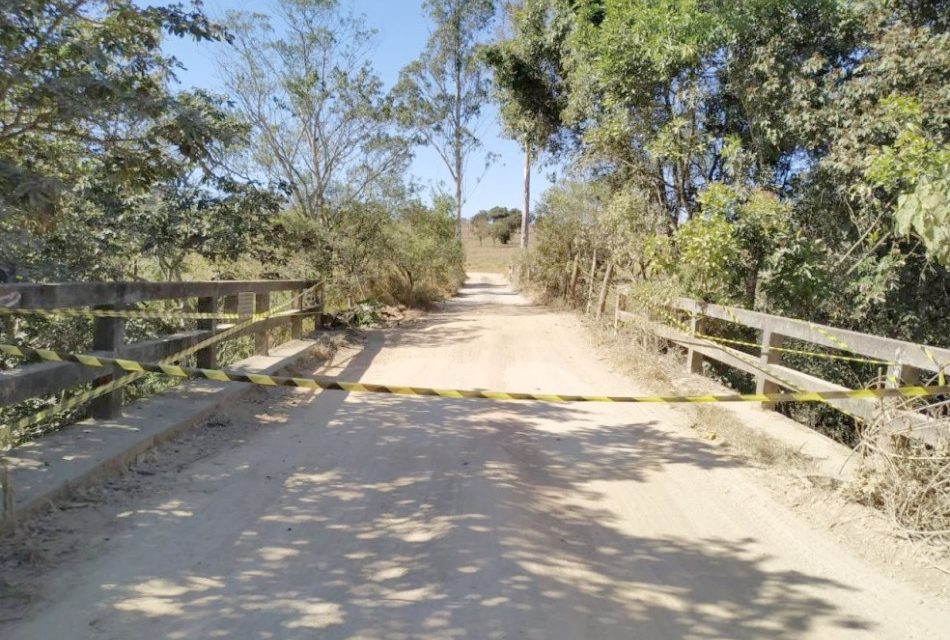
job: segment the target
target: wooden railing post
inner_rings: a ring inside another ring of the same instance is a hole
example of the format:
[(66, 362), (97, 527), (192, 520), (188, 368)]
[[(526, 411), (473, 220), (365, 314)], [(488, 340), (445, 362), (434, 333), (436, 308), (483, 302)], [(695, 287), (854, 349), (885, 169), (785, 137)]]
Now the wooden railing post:
[[(302, 316), (298, 316), (291, 318), (291, 339), (298, 340), (302, 338), (303, 330), (303, 320)], [(301, 296), (302, 290), (292, 292), (292, 295), (299, 296), (294, 306), (294, 311), (303, 311), (305, 303), (302, 294)]]
[[(775, 350), (775, 347), (781, 347), (785, 340), (785, 336), (775, 333), (770, 329), (767, 328), (762, 331), (760, 346), (760, 367), (766, 370), (770, 364), (777, 364), (781, 362), (781, 351)], [(764, 372), (760, 371), (756, 373), (756, 394), (775, 393), (779, 391), (780, 387), (768, 379)], [(775, 404), (766, 402), (761, 404), (765, 408), (772, 408)]]
[(322, 281), (316, 291), (317, 298), (316, 305), (318, 312), (314, 319), (314, 331), (322, 329), (322, 315), (325, 311), (325, 285)]
[[(255, 354), (260, 355), (268, 355), (270, 344), (269, 333), (266, 326), (255, 334)], [(266, 292), (255, 295), (255, 313), (262, 313), (270, 310), (270, 294)]]
[(915, 385), (920, 382), (921, 370), (901, 363), (899, 356), (895, 362), (887, 366), (887, 377), (885, 386), (893, 388), (909, 385)]
[[(695, 350), (691, 346), (687, 348), (686, 370), (691, 373), (703, 374), (703, 363), (704, 359), (703, 355)], [(690, 332), (692, 337), (695, 337), (697, 333), (701, 332), (702, 317), (695, 313), (690, 313)]]
[[(121, 357), (124, 344), (125, 328), (125, 322), (123, 318), (97, 317), (94, 322), (93, 350), (109, 352), (112, 357)], [(99, 419), (109, 419), (117, 417), (120, 413), (124, 391), (120, 388), (93, 400), (90, 405), (90, 412), (93, 417)], [(122, 375), (122, 370), (117, 367), (112, 367), (109, 374), (96, 378), (93, 382), (93, 388), (105, 385)], [(94, 308), (101, 309), (108, 309), (121, 308), (121, 305), (102, 305)]]
[[(196, 355), (197, 367), (210, 369), (217, 368), (216, 349), (216, 345), (211, 345), (198, 351)], [(202, 297), (198, 299), (197, 311), (205, 313), (215, 313), (217, 310), (217, 297)], [(212, 332), (216, 331), (217, 325), (217, 319), (207, 319), (198, 321), (197, 325), (200, 330), (204, 330)]]

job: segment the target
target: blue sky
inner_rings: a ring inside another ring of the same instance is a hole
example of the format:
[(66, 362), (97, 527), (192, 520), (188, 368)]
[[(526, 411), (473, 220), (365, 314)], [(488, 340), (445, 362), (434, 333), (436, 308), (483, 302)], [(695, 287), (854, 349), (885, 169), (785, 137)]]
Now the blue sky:
[[(364, 16), (368, 25), (378, 31), (377, 44), (373, 59), (378, 74), (389, 87), (396, 81), (400, 69), (418, 56), (424, 45), (429, 32), (429, 24), (422, 12), (420, 0), (341, 0), (341, 4)], [(522, 198), (523, 154), (516, 143), (503, 137), (494, 104), (487, 103), (481, 137), (486, 149), (498, 155), (498, 160), (481, 176), (483, 169), (481, 158), (473, 158), (469, 164), (470, 178), (466, 180), (466, 200), (462, 213), (468, 218), (479, 210), (498, 205), (521, 209)], [(195, 43), (189, 39), (170, 37), (165, 42), (165, 50), (179, 59), (186, 69), (177, 73), (183, 87), (197, 86), (217, 90), (222, 87), (214, 62), (216, 53), (224, 44)], [(450, 193), (454, 191), (447, 169), (434, 152), (419, 147), (411, 171), (427, 190), (442, 182)], [(222, 17), (229, 9), (269, 13), (270, 2), (266, 0), (204, 0), (205, 11), (212, 17)], [(549, 171), (535, 168), (532, 175), (532, 200), (536, 201), (538, 196), (550, 183), (546, 176)]]

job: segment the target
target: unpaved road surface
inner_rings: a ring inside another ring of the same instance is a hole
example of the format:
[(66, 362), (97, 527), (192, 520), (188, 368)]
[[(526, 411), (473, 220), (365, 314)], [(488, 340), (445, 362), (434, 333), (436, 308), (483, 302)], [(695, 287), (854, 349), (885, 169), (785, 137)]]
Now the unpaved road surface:
[[(950, 638), (947, 604), (883, 576), (771, 498), (742, 463), (696, 436), (675, 408), (651, 405), (557, 405), (276, 390), (233, 412), (259, 416), (250, 437), (179, 469), (159, 492), (137, 496), (131, 508), (116, 512), (107, 538), (93, 530), (19, 619), (0, 629), (6, 640), (66, 638), (242, 638), (516, 639), (747, 638)], [(458, 298), (407, 328), (373, 333), (360, 353), (339, 363), (334, 372), (345, 378), (405, 385), (608, 394), (644, 392), (597, 358), (576, 318), (531, 306), (494, 276), (474, 276)]]

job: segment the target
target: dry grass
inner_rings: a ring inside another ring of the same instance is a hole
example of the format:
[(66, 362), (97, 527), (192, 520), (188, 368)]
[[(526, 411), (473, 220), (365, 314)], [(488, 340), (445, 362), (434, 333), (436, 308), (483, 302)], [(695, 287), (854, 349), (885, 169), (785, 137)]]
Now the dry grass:
[(462, 239), (466, 262), (465, 263), (466, 271), (473, 272), (507, 273), (508, 267), (512, 262), (519, 251), (516, 238), (506, 246), (486, 238), (480, 245), (478, 238), (473, 234), (467, 221), (464, 221)]
[(942, 398), (928, 404), (914, 407), (931, 415), (934, 420), (933, 428), (940, 432), (939, 446), (929, 446), (920, 441), (893, 434), (893, 429), (901, 419), (899, 411), (912, 408), (896, 404), (885, 405), (878, 419), (863, 430), (859, 450), (864, 454), (854, 480), (847, 489), (851, 497), (886, 513), (907, 536), (950, 545), (950, 416), (948, 412), (950, 400)]

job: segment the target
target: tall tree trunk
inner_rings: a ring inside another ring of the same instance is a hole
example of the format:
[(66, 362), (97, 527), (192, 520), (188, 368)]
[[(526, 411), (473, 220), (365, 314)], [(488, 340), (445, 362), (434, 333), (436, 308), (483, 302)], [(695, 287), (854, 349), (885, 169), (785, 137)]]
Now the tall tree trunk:
[(579, 262), (579, 253), (574, 255), (571, 275), (568, 290), (569, 297), (573, 299), (575, 291), (575, 289), (580, 267)]
[(525, 250), (528, 246), (529, 234), (530, 206), (530, 180), (531, 162), (532, 164), (530, 145), (526, 144), (525, 149), (524, 175), (523, 182), (523, 205), (521, 231), (521, 248)]
[(597, 250), (595, 246), (593, 253), (590, 276), (589, 279), (587, 297), (585, 312), (589, 313), (592, 301), (596, 276), (597, 260)]
[[(462, 113), (462, 85), (463, 65), (462, 52), (456, 47), (454, 61), (455, 91), (454, 114), (454, 124), (455, 128), (454, 135), (454, 152), (456, 187), (456, 200), (457, 214), (456, 229), (458, 240), (462, 239), (462, 207), (463, 167), (462, 140), (463, 136)], [(458, 42), (461, 42), (462, 18), (460, 5), (456, 5), (454, 9), (455, 31), (459, 38)]]
[(598, 300), (596, 312), (596, 317), (599, 319), (602, 315), (605, 308), (607, 294), (612, 273), (613, 267), (613, 261), (608, 261)]
[(456, 233), (459, 240), (462, 238), (462, 165), (461, 150), (457, 146), (455, 155), (456, 175)]

